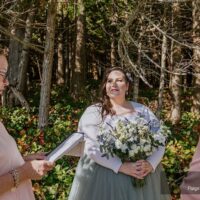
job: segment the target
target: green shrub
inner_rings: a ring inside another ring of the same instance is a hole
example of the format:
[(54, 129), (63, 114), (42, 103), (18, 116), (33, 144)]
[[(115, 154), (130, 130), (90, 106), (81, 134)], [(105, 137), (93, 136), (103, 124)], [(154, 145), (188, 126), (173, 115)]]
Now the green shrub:
[[(78, 120), (82, 111), (77, 104), (73, 106), (69, 104), (67, 105), (59, 103), (55, 105), (50, 108), (49, 122), (49, 126), (43, 131), (41, 131), (37, 128), (38, 124), (38, 117), (36, 114), (36, 109), (34, 108), (28, 113), (25, 109), (21, 108), (0, 108), (0, 116), (9, 133), (14, 137), (18, 145), (20, 152), (24, 155), (40, 151), (47, 152), (53, 149), (70, 134), (76, 130), (78, 124)], [(33, 181), (33, 185), (35, 194), (37, 199), (47, 200), (54, 199), (62, 200), (67, 198), (74, 174), (77, 163), (77, 158), (68, 157), (64, 157), (56, 162), (55, 170), (53, 170), (45, 177), (40, 181)]]
[(170, 189), (172, 194), (175, 199), (178, 199), (180, 195), (180, 189), (179, 187), (182, 181), (183, 177), (187, 174), (188, 168), (195, 150), (199, 136), (197, 131), (195, 128), (196, 126), (199, 122), (199, 116), (189, 112), (185, 112), (182, 116), (180, 123), (176, 126), (171, 126), (172, 132), (172, 134), (169, 139), (166, 148), (165, 155), (162, 162), (166, 172), (169, 183)]

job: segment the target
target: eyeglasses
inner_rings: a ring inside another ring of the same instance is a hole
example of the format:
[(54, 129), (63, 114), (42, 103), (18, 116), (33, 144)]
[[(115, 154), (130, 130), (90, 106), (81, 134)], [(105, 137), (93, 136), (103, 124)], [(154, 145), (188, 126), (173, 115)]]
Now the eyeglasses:
[(1, 75), (4, 81), (8, 79), (7, 78), (8, 74), (6, 70), (0, 70), (0, 77)]

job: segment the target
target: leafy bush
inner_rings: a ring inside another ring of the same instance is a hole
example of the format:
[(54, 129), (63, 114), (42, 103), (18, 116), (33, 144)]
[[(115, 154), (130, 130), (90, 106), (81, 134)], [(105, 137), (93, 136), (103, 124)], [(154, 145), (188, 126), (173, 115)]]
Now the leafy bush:
[[(54, 105), (50, 109), (49, 122), (49, 126), (42, 132), (37, 128), (38, 124), (38, 117), (36, 114), (37, 109), (33, 108), (29, 113), (23, 108), (0, 108), (0, 116), (9, 133), (15, 138), (19, 148), (20, 152), (24, 155), (40, 151), (47, 152), (53, 149), (70, 134), (76, 130), (78, 124), (78, 120), (82, 111), (76, 103), (76, 107), (72, 102), (71, 106), (69, 101), (69, 105), (59, 104)], [(50, 172), (49, 174), (40, 181), (33, 181), (33, 185), (35, 194), (37, 199), (47, 200), (54, 199), (62, 200), (67, 198), (74, 174), (77, 163), (77, 158), (65, 157), (56, 162), (55, 169)]]
[(180, 195), (180, 189), (179, 187), (182, 181), (183, 177), (187, 174), (188, 168), (197, 145), (198, 138), (199, 136), (197, 131), (196, 126), (199, 122), (199, 116), (189, 112), (185, 112), (184, 114), (183, 112), (182, 118), (179, 125), (175, 126), (171, 126), (172, 132), (172, 134), (169, 139), (168, 143), (166, 147), (165, 155), (162, 162), (164, 166), (167, 176), (172, 195), (173, 195), (175, 199), (178, 199)]

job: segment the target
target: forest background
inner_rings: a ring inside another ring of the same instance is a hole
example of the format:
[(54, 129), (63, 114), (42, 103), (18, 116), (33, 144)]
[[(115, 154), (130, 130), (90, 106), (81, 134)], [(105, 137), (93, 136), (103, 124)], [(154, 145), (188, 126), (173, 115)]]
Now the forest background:
[[(168, 180), (173, 198), (178, 200), (180, 195), (179, 185), (186, 174), (198, 140), (198, 128), (200, 104), (200, 0), (83, 0), (0, 0), (0, 41), (1, 49), (7, 47), (9, 51), (8, 59), (9, 63), (8, 77), (10, 85), (3, 95), (2, 104), (0, 111), (1, 119), (6, 126), (10, 134), (14, 136), (18, 144), (20, 151), (24, 154), (40, 151), (50, 151), (69, 134), (76, 130), (79, 117), (87, 105), (97, 100), (100, 84), (106, 68), (118, 66), (122, 67), (132, 74), (133, 82), (133, 87), (128, 99), (140, 102), (150, 107), (158, 117), (171, 127), (172, 134), (168, 140), (165, 156), (162, 161)], [(47, 176), (43, 180), (34, 182), (33, 186), (37, 199), (53, 199), (62, 200), (67, 198), (73, 178), (77, 159), (70, 157), (66, 157), (57, 161), (55, 169)]]

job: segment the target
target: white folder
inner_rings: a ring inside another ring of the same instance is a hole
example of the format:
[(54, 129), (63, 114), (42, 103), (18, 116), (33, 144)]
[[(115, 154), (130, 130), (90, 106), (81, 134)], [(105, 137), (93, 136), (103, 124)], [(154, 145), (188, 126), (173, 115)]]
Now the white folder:
[(60, 158), (64, 155), (81, 156), (83, 148), (84, 138), (84, 134), (80, 132), (76, 132), (72, 134), (65, 140), (59, 145), (51, 152), (48, 154), (46, 159), (49, 161), (54, 162)]

